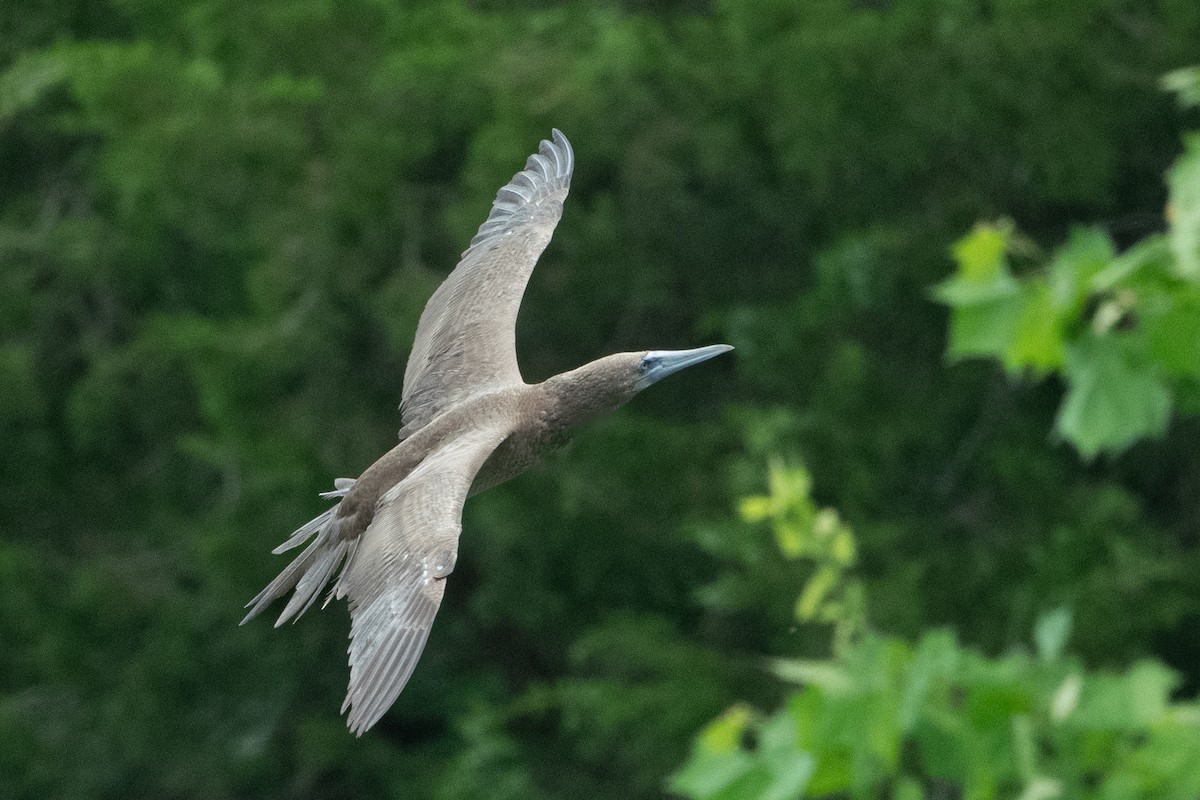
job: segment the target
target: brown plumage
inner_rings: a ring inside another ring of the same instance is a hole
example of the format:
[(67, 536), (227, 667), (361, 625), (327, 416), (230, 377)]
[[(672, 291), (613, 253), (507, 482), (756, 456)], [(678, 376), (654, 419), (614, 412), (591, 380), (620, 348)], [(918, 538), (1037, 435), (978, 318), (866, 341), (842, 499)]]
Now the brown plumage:
[(348, 726), (357, 736), (372, 726), (390, 707), (408, 680), (424, 646), (456, 559), (463, 504), (467, 496), (505, 481), (532, 466), (542, 454), (564, 442), (573, 427), (622, 406), (640, 390), (671, 373), (731, 349), (725, 344), (685, 351), (646, 351), (611, 355), (531, 386), (522, 381), (515, 354), (515, 323), (525, 286), (561, 215), (573, 168), (573, 154), (567, 139), (556, 129), (508, 185), (500, 189), (491, 212), (453, 272), (431, 297), (421, 317), (403, 382), (401, 442), (368, 468), (357, 480), (338, 479), (328, 496), (340, 502), (299, 529), (273, 552), (281, 553), (313, 540), (248, 606), (245, 623), (286, 592), (294, 590), (275, 626), (302, 615), (341, 566), (329, 598), (348, 598), (351, 614), (350, 683), (342, 711), (349, 709)]

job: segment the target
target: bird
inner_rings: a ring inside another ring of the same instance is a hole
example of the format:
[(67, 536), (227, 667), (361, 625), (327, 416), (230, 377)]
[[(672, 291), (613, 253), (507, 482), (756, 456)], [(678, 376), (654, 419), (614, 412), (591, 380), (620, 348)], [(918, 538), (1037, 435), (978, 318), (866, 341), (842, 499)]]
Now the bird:
[(338, 501), (273, 550), (277, 555), (308, 544), (247, 606), (243, 625), (291, 590), (292, 594), (274, 626), (299, 618), (334, 579), (323, 605), (346, 597), (350, 609), (349, 686), (342, 708), (350, 732), (359, 737), (387, 713), (408, 681), (423, 650), (457, 558), (463, 505), (467, 497), (513, 478), (562, 445), (579, 425), (622, 407), (640, 391), (671, 374), (734, 349), (725, 343), (685, 350), (654, 350), (611, 354), (538, 383), (526, 384), (519, 371), (515, 345), (515, 323), (526, 285), (561, 216), (574, 168), (574, 152), (566, 137), (557, 128), (498, 193), (489, 213), (454, 269), (427, 302), (419, 321), (402, 383), (400, 441), (355, 479), (339, 478), (320, 496)]

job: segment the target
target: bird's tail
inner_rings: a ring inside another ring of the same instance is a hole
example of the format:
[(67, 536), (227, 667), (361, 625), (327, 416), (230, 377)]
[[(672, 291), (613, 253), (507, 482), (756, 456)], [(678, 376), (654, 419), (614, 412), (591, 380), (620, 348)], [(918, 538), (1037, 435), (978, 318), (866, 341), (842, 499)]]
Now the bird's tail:
[[(348, 542), (338, 535), (338, 526), (335, 516), (339, 505), (335, 505), (299, 528), (284, 542), (273, 550), (273, 554), (280, 554), (299, 546), (313, 537), (312, 541), (280, 574), (245, 606), (251, 609), (240, 624), (244, 624), (255, 617), (268, 605), (294, 588), (294, 593), (276, 622), (276, 627), (303, 614), (312, 604), (339, 566), (353, 554), (357, 541)], [(354, 479), (340, 478), (335, 481), (335, 490), (321, 493), (325, 498), (342, 498), (354, 484)]]

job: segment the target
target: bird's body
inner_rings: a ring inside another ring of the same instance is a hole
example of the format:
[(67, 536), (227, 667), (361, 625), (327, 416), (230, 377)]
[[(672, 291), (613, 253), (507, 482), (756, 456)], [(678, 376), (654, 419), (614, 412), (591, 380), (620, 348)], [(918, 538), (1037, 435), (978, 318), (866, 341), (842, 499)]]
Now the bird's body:
[(276, 625), (301, 615), (342, 566), (329, 597), (348, 597), (351, 611), (350, 686), (342, 711), (349, 710), (348, 726), (358, 735), (373, 725), (399, 695), (421, 653), (456, 559), (462, 507), (466, 497), (515, 477), (563, 442), (577, 425), (620, 407), (642, 389), (666, 375), (731, 349), (724, 345), (685, 351), (648, 351), (610, 355), (532, 386), (522, 381), (515, 356), (515, 321), (526, 282), (561, 213), (573, 166), (573, 153), (558, 131), (498, 195), (492, 211), (454, 271), (432, 296), (421, 318), (403, 382), (401, 441), (354, 480), (339, 479), (327, 494), (340, 502), (302, 527), (273, 552), (280, 553), (313, 540), (252, 602), (244, 623), (286, 592), (294, 590)]

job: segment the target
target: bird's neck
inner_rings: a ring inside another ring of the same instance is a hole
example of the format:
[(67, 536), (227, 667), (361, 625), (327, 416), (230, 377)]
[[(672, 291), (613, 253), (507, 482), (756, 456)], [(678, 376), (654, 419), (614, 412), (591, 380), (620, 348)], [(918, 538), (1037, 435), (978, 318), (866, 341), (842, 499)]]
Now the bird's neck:
[(612, 366), (606, 358), (591, 362), (571, 371), (557, 375), (538, 385), (545, 394), (546, 420), (549, 425), (563, 430), (568, 430), (620, 408), (632, 398), (634, 392), (614, 379)]

